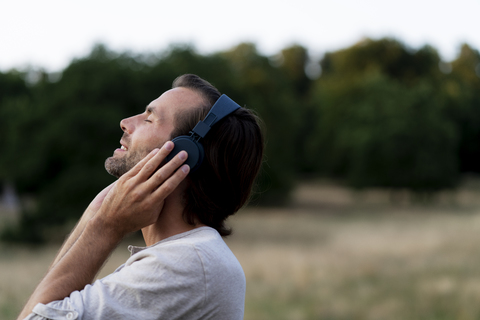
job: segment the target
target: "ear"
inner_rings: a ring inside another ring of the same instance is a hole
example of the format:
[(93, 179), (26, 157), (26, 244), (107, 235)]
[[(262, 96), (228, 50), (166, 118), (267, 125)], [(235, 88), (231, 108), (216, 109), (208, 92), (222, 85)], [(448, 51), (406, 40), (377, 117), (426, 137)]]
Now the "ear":
[(189, 136), (184, 135), (182, 136), (178, 136), (171, 141), (174, 143), (174, 148), (169, 154), (166, 158), (166, 161), (170, 161), (173, 157), (183, 150), (187, 152), (188, 156), (187, 160), (185, 162), (190, 168), (190, 172), (196, 171), (203, 161), (204, 157), (204, 149), (202, 145)]

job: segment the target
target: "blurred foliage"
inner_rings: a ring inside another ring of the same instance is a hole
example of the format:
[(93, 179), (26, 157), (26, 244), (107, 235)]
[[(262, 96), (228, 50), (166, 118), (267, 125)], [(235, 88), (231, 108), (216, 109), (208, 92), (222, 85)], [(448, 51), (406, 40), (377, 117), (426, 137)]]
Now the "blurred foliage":
[(394, 39), (365, 39), (349, 48), (325, 54), (319, 62), (322, 73), (317, 79), (307, 77), (306, 68), (313, 63), (307, 49), (299, 45), (293, 45), (270, 57), (260, 54), (253, 43), (242, 43), (226, 51), (202, 56), (190, 45), (172, 46), (157, 54), (115, 53), (103, 45), (96, 45), (88, 56), (75, 60), (60, 74), (50, 74), (40, 69), (13, 70), (0, 74), (0, 137), (3, 149), (0, 158), (0, 180), (14, 184), (22, 200), (22, 214), (19, 224), (3, 231), (4, 238), (33, 241), (43, 240), (58, 225), (77, 219), (93, 196), (113, 179), (104, 171), (103, 162), (118, 144), (121, 134), (118, 123), (123, 118), (141, 112), (148, 103), (170, 87), (173, 80), (182, 73), (194, 73), (208, 80), (243, 106), (254, 109), (263, 120), (266, 134), (266, 155), (254, 202), (261, 204), (278, 204), (285, 203), (297, 177), (305, 175), (341, 179), (354, 188), (381, 187), (413, 190), (418, 193), (429, 193), (456, 185), (462, 173), (480, 172), (480, 63), (480, 53), (464, 43), (456, 60), (447, 63), (441, 60), (436, 50), (428, 45), (415, 50)]

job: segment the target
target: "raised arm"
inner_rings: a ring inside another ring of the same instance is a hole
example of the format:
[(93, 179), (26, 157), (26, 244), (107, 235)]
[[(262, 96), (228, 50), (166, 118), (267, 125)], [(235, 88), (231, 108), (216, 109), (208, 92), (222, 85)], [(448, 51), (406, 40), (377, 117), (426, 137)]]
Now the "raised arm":
[(50, 267), (51, 268), (64, 256), (77, 240), (79, 238), (86, 226), (88, 221), (94, 216), (101, 206), (105, 197), (112, 188), (116, 182), (114, 182), (101, 191), (94, 199), (87, 208), (82, 216), (72, 231), (67, 238), (59, 251), (56, 256)]
[(189, 172), (189, 167), (185, 164), (178, 170), (187, 157), (186, 152), (181, 152), (169, 162), (155, 172), (157, 168), (173, 148), (173, 142), (167, 142), (160, 150), (156, 149), (125, 174), (108, 190), (97, 212), (92, 214), (87, 212), (81, 220), (74, 233), (79, 236), (75, 239), (74, 234), (69, 238), (49, 270), (32, 295), (18, 318), (23, 319), (31, 313), (35, 305), (39, 303), (47, 303), (67, 297), (71, 292), (82, 289), (92, 281), (110, 254), (125, 235), (155, 223), (163, 207), (164, 200), (183, 180)]

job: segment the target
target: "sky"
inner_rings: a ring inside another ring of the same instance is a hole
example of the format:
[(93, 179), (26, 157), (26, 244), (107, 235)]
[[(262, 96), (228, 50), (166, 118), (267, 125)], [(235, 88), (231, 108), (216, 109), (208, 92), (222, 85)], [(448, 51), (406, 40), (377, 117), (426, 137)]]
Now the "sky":
[(393, 37), (416, 50), (427, 43), (437, 49), (445, 62), (455, 58), (462, 43), (467, 43), (480, 51), (480, 0), (404, 0), (400, 1), (378, 0), (254, 0), (231, 1), (225, 0), (184, 0), (180, 1), (148, 0), (0, 0), (0, 71), (7, 71), (13, 68), (40, 67), (52, 72), (59, 72), (68, 65), (72, 59), (87, 56), (95, 43), (102, 43), (112, 50), (142, 53), (162, 52), (172, 44), (191, 43), (202, 55), (229, 49), (242, 42), (254, 42), (262, 54), (273, 55), (293, 44), (300, 44), (308, 49), (313, 58), (319, 58), (326, 52), (346, 48), (366, 37), (377, 39), (384, 37)]

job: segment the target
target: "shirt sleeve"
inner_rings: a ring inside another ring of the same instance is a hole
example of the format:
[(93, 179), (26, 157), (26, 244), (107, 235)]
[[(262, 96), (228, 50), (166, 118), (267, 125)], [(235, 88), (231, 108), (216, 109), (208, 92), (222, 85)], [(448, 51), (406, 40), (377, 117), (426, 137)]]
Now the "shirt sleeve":
[[(67, 305), (62, 306), (57, 303), (56, 307), (39, 303), (34, 308), (31, 314), (24, 319), (27, 320), (48, 320), (52, 319), (57, 320), (73, 320), (78, 319), (79, 314), (68, 305), (68, 303), (63, 303)], [(62, 303), (65, 301), (61, 301)]]
[(30, 320), (58, 319), (63, 320), (80, 319), (84, 320), (123, 319), (194, 319), (199, 317), (197, 313), (205, 302), (206, 284), (202, 261), (192, 246), (176, 247), (172, 250), (152, 251), (145, 250), (132, 256), (122, 268), (102, 279), (96, 281), (91, 285), (87, 285), (83, 290), (72, 292), (70, 296), (60, 301), (55, 301), (45, 305), (39, 304), (33, 309), (33, 313), (25, 319)]

